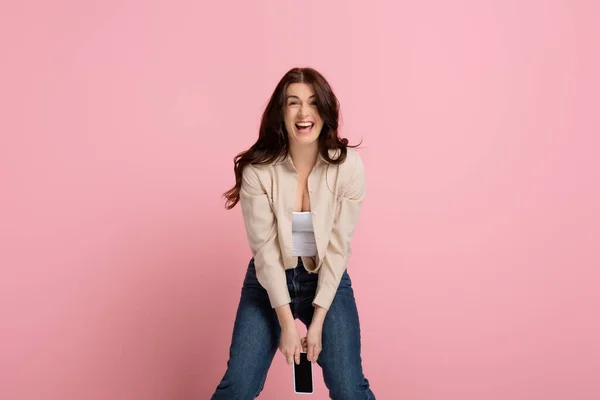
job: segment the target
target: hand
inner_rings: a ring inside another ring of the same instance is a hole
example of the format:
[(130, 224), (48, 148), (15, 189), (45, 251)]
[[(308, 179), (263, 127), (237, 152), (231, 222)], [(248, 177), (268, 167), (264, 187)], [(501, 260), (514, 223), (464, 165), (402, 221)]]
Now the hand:
[(322, 349), (322, 324), (314, 323), (309, 326), (309, 328), (307, 332), (307, 336), (301, 340), (302, 348), (307, 354), (308, 360), (313, 362), (317, 361), (319, 355)]
[(301, 340), (296, 325), (295, 324), (286, 325), (282, 326), (281, 330), (281, 334), (279, 346), (279, 349), (282, 353), (286, 359), (286, 361), (290, 366), (295, 360), (296, 364), (300, 364), (300, 360)]

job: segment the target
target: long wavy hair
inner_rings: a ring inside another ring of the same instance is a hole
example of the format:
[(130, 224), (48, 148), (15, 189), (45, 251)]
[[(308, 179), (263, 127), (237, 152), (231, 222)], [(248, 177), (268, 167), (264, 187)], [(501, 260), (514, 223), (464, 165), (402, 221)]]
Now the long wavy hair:
[[(326, 79), (319, 72), (312, 68), (307, 67), (303, 68), (292, 68), (281, 79), (277, 85), (270, 99), (262, 116), (258, 139), (249, 149), (238, 154), (234, 158), (235, 186), (221, 196), (226, 199), (225, 209), (232, 209), (239, 202), (243, 168), (249, 164), (270, 164), (279, 158), (288, 156), (289, 144), (288, 134), (284, 123), (283, 110), (287, 88), (291, 83), (305, 83), (311, 85), (317, 97), (317, 109), (323, 121), (323, 126), (318, 141), (319, 152), (326, 161), (333, 164), (341, 164), (347, 156), (347, 147), (358, 147), (362, 142), (357, 145), (349, 145), (347, 138), (340, 138), (338, 133), (340, 108), (339, 102)], [(336, 159), (332, 159), (329, 154), (332, 149), (341, 151)]]

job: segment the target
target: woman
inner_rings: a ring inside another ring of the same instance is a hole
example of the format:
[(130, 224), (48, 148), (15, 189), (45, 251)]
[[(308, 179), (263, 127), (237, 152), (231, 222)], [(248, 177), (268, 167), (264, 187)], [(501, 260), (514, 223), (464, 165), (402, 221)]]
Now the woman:
[[(227, 210), (240, 202), (248, 240), (253, 256), (249, 263), (236, 316), (227, 370), (212, 399), (243, 400), (256, 398), (261, 391), (277, 348), (282, 352), (289, 364), (299, 363), (301, 351), (307, 352), (308, 360), (319, 363), (332, 400), (375, 399), (361, 366), (359, 320), (350, 278), (346, 270), (351, 241), (365, 192), (364, 166), (356, 150), (338, 135), (339, 103), (324, 77), (312, 68), (294, 68), (285, 74), (276, 87), (263, 115), (257, 142), (248, 150), (235, 156), (235, 186), (225, 194)], [(295, 322), (298, 317), (308, 328), (306, 338), (300, 338)]]

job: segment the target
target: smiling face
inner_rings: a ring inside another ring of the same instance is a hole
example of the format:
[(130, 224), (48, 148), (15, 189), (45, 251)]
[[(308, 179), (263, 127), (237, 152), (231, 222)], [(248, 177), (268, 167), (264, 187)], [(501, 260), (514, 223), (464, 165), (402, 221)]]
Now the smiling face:
[(323, 126), (323, 121), (320, 116), (317, 107), (316, 96), (311, 85), (303, 83), (292, 83), (287, 87), (284, 108), (284, 122), (288, 135), (290, 145), (297, 144), (303, 145), (312, 144), (317, 142)]

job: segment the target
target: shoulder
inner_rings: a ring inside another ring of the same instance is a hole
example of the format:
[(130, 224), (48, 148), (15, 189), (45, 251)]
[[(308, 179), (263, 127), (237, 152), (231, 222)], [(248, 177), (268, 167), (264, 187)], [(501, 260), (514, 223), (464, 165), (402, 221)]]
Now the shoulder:
[(242, 177), (243, 181), (251, 183), (255, 182), (257, 179), (257, 174), (255, 168), (252, 164), (248, 164), (243, 167), (242, 172)]
[(246, 185), (247, 187), (252, 188), (256, 191), (267, 192), (271, 186), (273, 178), (273, 164), (248, 164), (243, 168), (242, 175), (242, 186)]
[(335, 178), (342, 198), (360, 198), (363, 196), (365, 189), (365, 184), (364, 165), (361, 157), (358, 151), (353, 148), (347, 148), (346, 158), (340, 163), (336, 165), (337, 173)]
[(251, 193), (256, 194), (264, 192), (264, 187), (263, 180), (260, 175), (259, 170), (256, 165), (248, 164), (243, 167), (241, 175), (241, 190)]
[(273, 162), (266, 164), (249, 164), (244, 168), (243, 175), (246, 175), (257, 181), (263, 181), (268, 178), (269, 178), (272, 173), (272, 170), (274, 166)]
[(268, 175), (272, 169), (276, 165), (275, 161), (270, 163), (262, 164), (247, 164), (243, 170), (242, 175), (254, 176), (259, 178), (266, 174)]
[(364, 165), (361, 157), (359, 153), (356, 149), (352, 148), (347, 148), (347, 154), (345, 160), (339, 164), (339, 173), (340, 177), (345, 178), (351, 179), (359, 174), (364, 174)]

